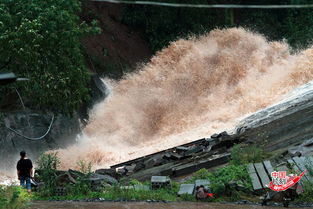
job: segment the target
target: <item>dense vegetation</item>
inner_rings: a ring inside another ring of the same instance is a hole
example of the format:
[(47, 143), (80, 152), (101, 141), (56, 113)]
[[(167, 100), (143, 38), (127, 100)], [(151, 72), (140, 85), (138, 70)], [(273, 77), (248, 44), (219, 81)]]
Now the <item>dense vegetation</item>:
[(25, 77), (31, 80), (27, 82), (19, 82), (6, 88), (0, 88), (0, 95), (7, 95), (13, 92), (15, 87), (19, 89), (26, 100), (32, 107), (70, 113), (88, 98), (88, 90), (87, 85), (89, 77), (81, 48), (80, 40), (84, 35), (94, 32), (100, 32), (94, 21), (90, 27), (85, 23), (80, 21), (78, 14), (81, 9), (81, 3), (77, 0), (0, 0), (0, 72), (13, 72), (20, 77)]
[[(255, 9), (209, 9), (187, 8), (172, 8), (131, 5), (125, 8), (123, 21), (130, 26), (138, 30), (142, 31), (144, 37), (148, 42), (154, 51), (161, 49), (170, 42), (180, 37), (185, 37), (191, 34), (202, 34), (218, 27), (218, 28), (241, 26), (265, 34), (271, 40), (281, 40), (285, 38), (290, 44), (296, 48), (306, 46), (311, 43), (313, 32), (311, 25), (313, 24), (313, 9), (271, 9), (267, 10)], [(165, 2), (201, 4), (283, 4), (312, 4), (313, 0), (253, 0), (249, 1), (237, 0), (223, 0), (225, 1), (215, 0), (210, 1), (204, 0), (169, 0)], [(163, 0), (156, 1), (164, 2)]]
[(23, 189), (18, 186), (0, 186), (0, 209), (21, 209), (26, 208), (31, 199), (26, 190)]
[[(81, 0), (32, 0), (28, 1), (18, 0), (0, 0), (0, 72), (14, 71), (19, 77), (28, 77), (30, 81), (16, 83), (5, 88), (1, 87), (0, 95), (15, 95), (15, 87), (20, 91), (28, 106), (39, 109), (46, 109), (68, 113), (74, 111), (83, 101), (88, 99), (89, 93), (88, 83), (89, 77), (80, 41), (83, 36), (87, 34), (101, 32), (93, 20), (89, 26), (80, 20), (78, 15), (81, 11)], [(122, 14), (122, 22), (134, 30), (140, 31), (143, 37), (155, 52), (178, 38), (194, 34), (202, 34), (216, 28), (242, 26), (264, 34), (271, 40), (280, 40), (284, 38), (295, 48), (306, 46), (311, 43), (313, 16), (313, 9), (274, 9), (270, 10), (252, 9), (207, 9), (162, 7), (135, 5), (125, 5)], [(236, 4), (298, 4), (313, 3), (313, 0), (306, 1), (302, 0), (253, 0), (248, 2), (241, 0), (208, 1), (202, 0), (170, 0), (166, 2), (204, 4), (213, 3)], [(106, 63), (108, 69), (112, 64)], [(120, 71), (115, 74), (120, 76)], [(4, 101), (0, 101), (1, 105)]]

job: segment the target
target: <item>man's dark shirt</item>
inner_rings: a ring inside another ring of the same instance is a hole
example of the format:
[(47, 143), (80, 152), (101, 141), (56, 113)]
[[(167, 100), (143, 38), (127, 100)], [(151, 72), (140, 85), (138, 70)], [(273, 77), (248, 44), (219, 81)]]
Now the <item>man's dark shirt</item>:
[(19, 171), (19, 175), (23, 177), (30, 177), (30, 171), (33, 167), (32, 162), (30, 159), (20, 159), (17, 164), (17, 170)]

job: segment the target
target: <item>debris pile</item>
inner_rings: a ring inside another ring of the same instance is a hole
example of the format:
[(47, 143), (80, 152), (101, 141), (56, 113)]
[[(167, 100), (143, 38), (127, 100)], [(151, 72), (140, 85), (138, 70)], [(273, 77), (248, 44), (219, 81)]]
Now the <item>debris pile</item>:
[(213, 135), (209, 138), (205, 138), (189, 143), (185, 144), (139, 158), (115, 165), (111, 166), (112, 170), (116, 170), (117, 174), (125, 176), (130, 179), (147, 180), (151, 178), (151, 176), (172, 176), (176, 177), (190, 174), (202, 168), (211, 168), (228, 162), (230, 158), (230, 149), (234, 144), (239, 142), (237, 139), (227, 134), (227, 132), (221, 132), (223, 133)]

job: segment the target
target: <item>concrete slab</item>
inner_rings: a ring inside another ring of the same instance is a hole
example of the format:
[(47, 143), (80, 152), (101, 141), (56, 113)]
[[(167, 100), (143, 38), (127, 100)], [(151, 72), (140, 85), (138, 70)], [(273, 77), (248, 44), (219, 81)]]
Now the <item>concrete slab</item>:
[(180, 188), (178, 192), (178, 195), (187, 194), (188, 194), (192, 195), (194, 191), (195, 187), (195, 184), (181, 184)]
[(208, 187), (210, 185), (210, 181), (207, 179), (199, 179), (195, 181), (195, 187), (203, 185), (204, 187)]

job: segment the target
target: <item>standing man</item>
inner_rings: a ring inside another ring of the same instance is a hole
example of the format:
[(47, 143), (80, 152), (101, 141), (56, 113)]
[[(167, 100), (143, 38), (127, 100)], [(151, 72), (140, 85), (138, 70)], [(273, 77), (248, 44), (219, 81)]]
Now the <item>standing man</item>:
[[(26, 153), (25, 151), (21, 151), (20, 154), (21, 159), (18, 161), (17, 166), (17, 172), (18, 178), (20, 181), (20, 185), (27, 188), (28, 193), (31, 193), (31, 179), (33, 171), (32, 170), (33, 167), (32, 162), (31, 160), (26, 158)], [(26, 182), (26, 185), (25, 184)]]

